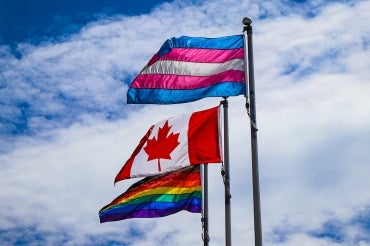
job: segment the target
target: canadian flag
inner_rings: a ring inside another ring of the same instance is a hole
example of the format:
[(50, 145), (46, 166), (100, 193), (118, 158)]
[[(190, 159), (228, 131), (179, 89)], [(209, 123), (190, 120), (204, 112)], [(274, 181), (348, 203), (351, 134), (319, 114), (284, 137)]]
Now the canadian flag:
[(164, 120), (152, 126), (141, 140), (129, 159), (124, 165), (115, 178), (115, 183), (121, 180), (137, 177), (142, 177), (155, 175), (179, 169), (186, 166), (207, 163), (219, 163), (222, 161), (220, 147), (219, 120), (219, 107), (215, 107), (209, 109), (188, 114), (181, 115)]

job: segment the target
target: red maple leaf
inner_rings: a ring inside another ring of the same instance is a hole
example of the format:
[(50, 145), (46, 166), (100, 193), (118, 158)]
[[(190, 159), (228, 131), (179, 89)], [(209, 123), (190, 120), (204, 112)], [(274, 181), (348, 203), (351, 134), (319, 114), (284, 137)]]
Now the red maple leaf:
[(161, 171), (160, 160), (161, 159), (171, 159), (170, 153), (179, 145), (178, 139), (179, 135), (179, 133), (174, 134), (172, 131), (169, 135), (169, 132), (171, 128), (170, 126), (169, 128), (168, 121), (166, 121), (162, 128), (161, 126), (158, 131), (158, 138), (157, 140), (154, 136), (152, 139), (148, 139), (146, 147), (144, 147), (144, 151), (148, 154), (148, 161), (155, 159), (158, 159), (158, 171)]

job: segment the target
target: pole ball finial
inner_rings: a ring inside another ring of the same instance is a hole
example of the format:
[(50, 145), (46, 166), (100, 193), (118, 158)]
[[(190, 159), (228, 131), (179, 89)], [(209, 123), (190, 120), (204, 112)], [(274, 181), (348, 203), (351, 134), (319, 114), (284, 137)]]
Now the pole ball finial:
[(252, 21), (250, 18), (246, 17), (244, 18), (243, 19), (243, 24), (245, 25), (249, 25), (253, 22)]

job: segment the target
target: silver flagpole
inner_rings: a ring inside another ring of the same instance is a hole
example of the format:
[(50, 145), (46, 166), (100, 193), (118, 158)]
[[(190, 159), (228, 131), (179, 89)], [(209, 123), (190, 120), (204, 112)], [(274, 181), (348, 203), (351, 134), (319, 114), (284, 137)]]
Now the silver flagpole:
[(202, 199), (203, 199), (202, 216), (202, 220), (201, 218), (203, 232), (202, 233), (202, 239), (204, 243), (203, 245), (206, 246), (208, 246), (210, 241), (209, 232), (208, 212), (208, 164), (203, 164), (202, 187), (203, 185), (202, 190), (203, 194)]
[(231, 209), (230, 202), (231, 198), (230, 187), (230, 182), (229, 159), (229, 144), (228, 121), (228, 101), (226, 98), (220, 103), (223, 105), (224, 119), (224, 155), (223, 166), (222, 175), (224, 180), (225, 194), (225, 232), (226, 246), (231, 246)]
[[(250, 118), (251, 122), (250, 126), (251, 132), (251, 144), (252, 166), (253, 190), (254, 217), (255, 246), (262, 246), (262, 233), (261, 216), (260, 195), (259, 180), (258, 159), (257, 136), (256, 110), (255, 97), (254, 69), (253, 58), (253, 51), (252, 32), (251, 19), (247, 17), (243, 19), (244, 28), (243, 29), (244, 36), (244, 40), (246, 35), (245, 32), (247, 32), (248, 48), (248, 80), (250, 111)], [(247, 110), (249, 110), (248, 102), (246, 103)]]

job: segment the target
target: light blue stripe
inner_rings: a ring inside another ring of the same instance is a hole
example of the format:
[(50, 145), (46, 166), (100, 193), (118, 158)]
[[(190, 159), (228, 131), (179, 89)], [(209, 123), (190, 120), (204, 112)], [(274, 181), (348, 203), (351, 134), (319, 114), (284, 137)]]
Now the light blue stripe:
[(173, 38), (166, 40), (160, 49), (157, 55), (161, 56), (170, 52), (172, 48), (197, 48), (220, 49), (236, 49), (244, 47), (243, 36), (241, 35), (235, 35), (233, 36), (229, 36), (216, 38), (194, 37), (182, 36), (178, 38)]
[(127, 95), (127, 104), (172, 104), (185, 103), (195, 101), (207, 97), (225, 97), (241, 95), (246, 95), (246, 87), (244, 82), (224, 82), (222, 83), (198, 89), (186, 90), (179, 90), (157, 89), (147, 89), (129, 88)]

